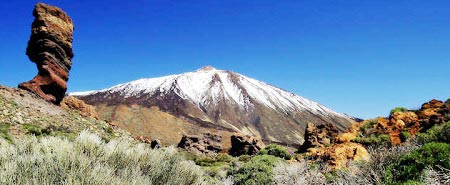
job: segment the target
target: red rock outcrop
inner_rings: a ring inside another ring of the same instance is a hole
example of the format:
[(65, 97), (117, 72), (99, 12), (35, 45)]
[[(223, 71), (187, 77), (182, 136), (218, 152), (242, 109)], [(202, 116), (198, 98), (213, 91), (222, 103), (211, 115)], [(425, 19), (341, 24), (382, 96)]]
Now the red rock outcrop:
[(377, 134), (385, 134), (389, 135), (390, 140), (393, 145), (398, 145), (404, 142), (401, 137), (401, 132), (409, 132), (413, 136), (420, 132), (424, 132), (426, 131), (435, 125), (442, 124), (449, 120), (450, 106), (442, 101), (436, 100), (432, 100), (422, 105), (421, 109), (417, 110), (411, 110), (403, 112), (394, 112), (387, 118), (380, 117), (376, 119), (376, 123), (373, 127), (373, 133), (364, 133), (364, 135)]
[(251, 136), (246, 136), (238, 134), (231, 136), (231, 141), (232, 147), (229, 152), (229, 153), (234, 156), (247, 155), (255, 155), (261, 150), (265, 148), (264, 144), (261, 140)]
[(179, 148), (182, 148), (187, 150), (195, 154), (200, 155), (212, 155), (216, 154), (222, 150), (223, 148), (221, 144), (222, 138), (222, 136), (215, 134), (210, 133), (206, 133), (201, 136), (195, 135), (187, 135), (183, 136), (179, 144), (178, 145)]
[(438, 100), (433, 99), (433, 100), (422, 105), (421, 109), (418, 112), (419, 121), (421, 126), (424, 130), (427, 130), (437, 124), (441, 124), (446, 122), (447, 120), (448, 122), (448, 115), (450, 111), (450, 107), (443, 102)]
[(67, 88), (67, 83), (72, 63), (71, 59), (73, 58), (72, 44), (73, 38), (72, 36), (74, 28), (71, 18), (63, 11), (59, 8), (41, 3), (38, 3), (35, 7), (33, 14), (35, 19), (32, 25), (32, 31), (26, 52), (30, 60), (36, 64), (38, 69), (38, 74), (30, 81), (19, 84), (19, 88), (33, 92), (47, 101), (54, 103), (59, 105), (63, 99)]

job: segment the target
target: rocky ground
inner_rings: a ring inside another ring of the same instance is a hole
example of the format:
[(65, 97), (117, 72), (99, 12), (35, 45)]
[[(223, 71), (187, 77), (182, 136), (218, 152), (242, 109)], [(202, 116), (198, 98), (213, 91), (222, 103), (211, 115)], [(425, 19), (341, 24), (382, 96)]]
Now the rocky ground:
[(38, 136), (43, 135), (62, 135), (73, 139), (80, 131), (87, 130), (97, 133), (103, 138), (109, 140), (109, 139), (123, 135), (129, 135), (124, 131), (120, 130), (116, 130), (110, 125), (104, 121), (99, 121), (89, 114), (82, 113), (78, 110), (69, 109), (74, 106), (65, 106), (66, 108), (60, 107), (46, 101), (32, 93), (19, 89), (0, 86), (0, 118), (1, 136), (6, 139), (11, 140), (14, 138), (20, 138), (27, 134), (33, 134)]

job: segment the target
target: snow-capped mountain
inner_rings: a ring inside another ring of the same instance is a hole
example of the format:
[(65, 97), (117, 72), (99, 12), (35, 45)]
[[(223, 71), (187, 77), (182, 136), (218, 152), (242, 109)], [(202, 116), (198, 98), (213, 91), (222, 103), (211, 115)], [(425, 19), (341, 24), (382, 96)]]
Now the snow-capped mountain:
[[(332, 110), (315, 102), (259, 81), (230, 71), (220, 70), (207, 66), (193, 72), (157, 78), (141, 79), (98, 91), (70, 93), (89, 103), (101, 108), (100, 113), (103, 108), (124, 105), (130, 107), (135, 106), (150, 108), (156, 108), (160, 111), (171, 114), (178, 118), (182, 118), (191, 124), (216, 130), (222, 130), (260, 136), (266, 141), (290, 144), (302, 144), (304, 132), (307, 123), (323, 124), (332, 123), (342, 131), (352, 124), (350, 117)], [(110, 109), (104, 118), (121, 125), (126, 124), (116, 119), (118, 112)], [(141, 124), (161, 124), (139, 119)], [(179, 128), (184, 132), (190, 132), (185, 129)], [(162, 125), (171, 125), (167, 123)]]

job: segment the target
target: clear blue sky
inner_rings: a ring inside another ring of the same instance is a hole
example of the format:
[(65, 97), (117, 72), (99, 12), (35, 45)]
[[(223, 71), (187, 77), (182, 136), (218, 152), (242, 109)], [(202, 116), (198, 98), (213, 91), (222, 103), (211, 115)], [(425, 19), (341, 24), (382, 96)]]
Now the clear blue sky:
[[(228, 69), (288, 90), (337, 110), (357, 117), (368, 118), (387, 114), (391, 108), (398, 106), (417, 108), (422, 103), (433, 98), (446, 99), (450, 97), (450, 1), (446, 0), (376, 0), (282, 0), (247, 0), (224, 0), (220, 1), (190, 0), (136, 0), (132, 1), (116, 0), (44, 0), (43, 2), (61, 7), (71, 16), (75, 23), (73, 68), (70, 74), (69, 91), (82, 91), (103, 88), (144, 77), (154, 77), (191, 71), (206, 65), (211, 65), (221, 69)], [(35, 65), (29, 61), (25, 53), (31, 27), (33, 6), (37, 1), (17, 0), (0, 3), (0, 84), (10, 86), (29, 80), (36, 74)]]

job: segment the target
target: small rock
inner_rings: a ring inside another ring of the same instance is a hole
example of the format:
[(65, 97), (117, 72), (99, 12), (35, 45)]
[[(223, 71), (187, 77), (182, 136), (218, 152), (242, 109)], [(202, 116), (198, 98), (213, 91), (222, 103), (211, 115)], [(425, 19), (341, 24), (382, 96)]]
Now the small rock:
[(160, 148), (162, 145), (160, 140), (156, 139), (156, 140), (151, 141), (151, 148), (154, 149)]

